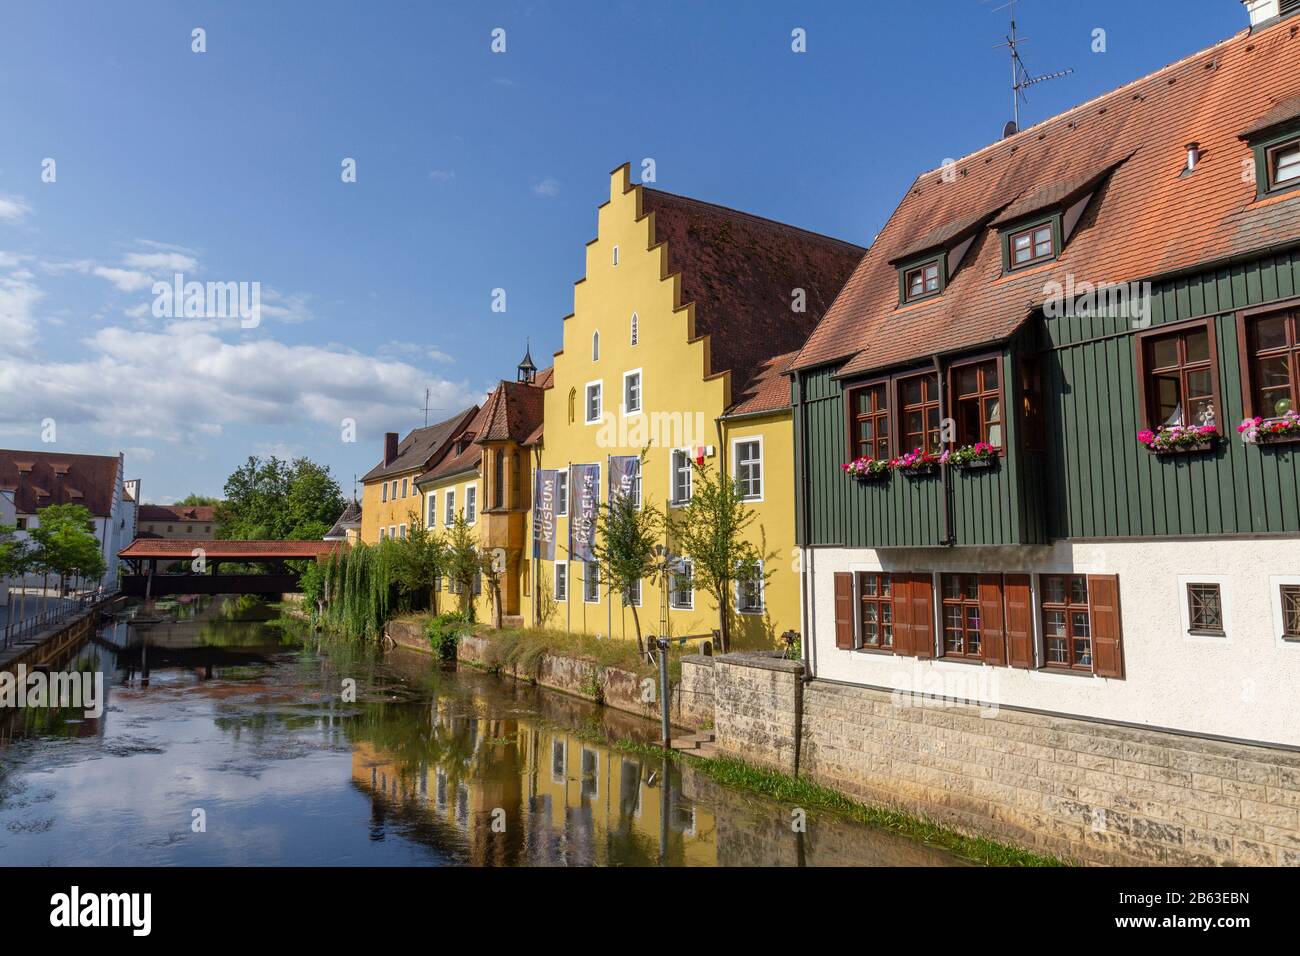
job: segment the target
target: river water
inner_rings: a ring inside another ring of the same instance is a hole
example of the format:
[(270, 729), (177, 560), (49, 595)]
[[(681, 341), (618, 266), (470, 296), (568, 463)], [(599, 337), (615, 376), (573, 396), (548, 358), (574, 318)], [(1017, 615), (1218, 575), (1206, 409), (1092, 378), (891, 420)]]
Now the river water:
[[(654, 724), (576, 699), (470, 670), (440, 671), (419, 652), (364, 649), (276, 623), (274, 610), (246, 599), (218, 598), (132, 610), (101, 630), (57, 668), (102, 671), (108, 700), (100, 718), (66, 710), (0, 710), (0, 863), (33, 865), (619, 865), (646, 866), (783, 865), (951, 865), (963, 863), (947, 853), (828, 814), (810, 813), (805, 833), (791, 825), (793, 807), (721, 787), (671, 762), (609, 747), (597, 739), (654, 739)], [(355, 701), (344, 702), (347, 686), (355, 686)]]

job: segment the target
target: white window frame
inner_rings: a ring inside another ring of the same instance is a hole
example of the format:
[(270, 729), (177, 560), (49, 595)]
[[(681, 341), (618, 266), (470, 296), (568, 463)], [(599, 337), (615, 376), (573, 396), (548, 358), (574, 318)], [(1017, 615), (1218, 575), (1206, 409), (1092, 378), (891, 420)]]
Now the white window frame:
[(409, 478), (401, 478), (401, 498), (404, 499), (408, 497), (408, 487)]
[(455, 488), (450, 488), (445, 491), (443, 518), (444, 527), (451, 527), (455, 522)]
[(426, 511), (427, 515), (426, 522), (426, 526), (430, 529), (437, 527), (437, 491), (428, 493)]
[(379, 529), (379, 541), (383, 541), (386, 540), (386, 528), (381, 526)]
[[(553, 598), (558, 602), (568, 603), (568, 589), (567, 562), (555, 561), (553, 565)], [(563, 586), (563, 593), (560, 592)]]
[(476, 523), (477, 513), (477, 486), (474, 484), (470, 484), (465, 487), (465, 513), (467, 523), (472, 525)]
[(619, 264), (619, 244), (614, 244), (612, 248), (612, 266), (617, 267)]
[(389, 497), (388, 493), (389, 485), (386, 479), (381, 485), (381, 503), (386, 503)]
[[(689, 449), (678, 448), (671, 451), (669, 457), (669, 507), (682, 507), (690, 502), (693, 491), (693, 458)], [(679, 470), (677, 462), (680, 455), (685, 464), (687, 496), (679, 501), (676, 497), (676, 480)]]
[(682, 557), (682, 561), (690, 571), (688, 575), (692, 584), (689, 604), (682, 604), (677, 602), (675, 596), (679, 591), (676, 582), (678, 574), (670, 573), (669, 607), (673, 610), (695, 610), (695, 588), (693, 580), (694, 565), (690, 558)]
[(567, 467), (563, 469), (557, 469), (556, 480), (556, 497), (555, 512), (557, 517), (567, 517), (569, 512), (569, 471)]
[[(600, 604), (600, 587), (599, 564), (596, 562), (583, 562), (583, 599), (585, 604)], [(595, 583), (595, 590), (594, 597), (588, 597), (588, 585), (593, 579), (589, 577), (593, 568), (596, 572), (594, 579)]]
[[(757, 567), (757, 581), (758, 603), (756, 608), (742, 608), (742, 595), (745, 582), (738, 577), (735, 583), (734, 606), (739, 614), (761, 616), (766, 612), (765, 595), (765, 582), (764, 570), (761, 564)], [(856, 589), (856, 574), (854, 580)], [(738, 562), (738, 567), (742, 563)]]
[[(1234, 627), (1232, 612), (1230, 576), (1221, 574), (1186, 574), (1177, 576), (1177, 595), (1181, 636), (1188, 642), (1223, 646), (1231, 643)], [(1221, 606), (1224, 634), (1191, 634), (1188, 586), (1192, 584), (1209, 584), (1218, 586)]]
[(634, 508), (639, 511), (642, 506), (642, 463), (640, 459), (636, 460), (636, 471), (635, 478), (633, 482), (633, 489), (632, 493)]
[(1281, 600), (1281, 588), (1285, 585), (1300, 586), (1300, 575), (1271, 575), (1269, 579), (1270, 599), (1276, 644), (1293, 652), (1300, 652), (1300, 640), (1284, 638), (1285, 626)]
[(398, 525), (398, 536), (399, 540), (405, 540), (407, 536), (407, 526), (404, 522)]
[(389, 525), (388, 530), (389, 538), (396, 541), (396, 525)]
[(636, 587), (635, 600), (631, 601), (628, 600), (628, 593), (625, 592), (622, 597), (624, 607), (631, 606), (640, 608), (642, 606), (643, 588), (643, 584), (642, 579), (638, 578), (636, 582)]
[[(644, 407), (644, 380), (641, 367), (623, 373), (623, 386), (622, 399), (624, 416), (640, 415)], [(629, 379), (635, 379), (636, 387), (637, 406), (634, 410), (628, 406), (629, 384)]]
[[(598, 424), (602, 421), (603, 411), (603, 380), (597, 380), (586, 383), (583, 394), (584, 402), (584, 422), (588, 425)], [(590, 417), (592, 390), (593, 386), (596, 391), (597, 409), (595, 418)]]
[(599, 361), (600, 357), (600, 334), (598, 330), (594, 330), (592, 338), (592, 361), (595, 362)]
[(630, 319), (630, 347), (636, 347), (639, 342), (639, 317), (637, 312), (632, 312)]
[(764, 456), (765, 452), (763, 436), (759, 435), (733, 438), (731, 446), (732, 476), (739, 486), (740, 477), (739, 473), (741, 464), (738, 452), (738, 446), (745, 444), (756, 444), (758, 448), (758, 455), (757, 462), (758, 474), (757, 478), (759, 491), (757, 495), (741, 494), (742, 499), (747, 502), (763, 502), (765, 491)]

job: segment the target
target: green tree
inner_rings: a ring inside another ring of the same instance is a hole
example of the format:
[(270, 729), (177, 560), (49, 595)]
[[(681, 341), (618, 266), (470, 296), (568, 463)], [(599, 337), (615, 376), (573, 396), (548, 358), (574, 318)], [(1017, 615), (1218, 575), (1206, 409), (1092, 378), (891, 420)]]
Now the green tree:
[(341, 490), (326, 466), (319, 465), (304, 457), (287, 462), (274, 456), (264, 459), (251, 456), (228, 479), (224, 488), (224, 500), (217, 505), (218, 534), (224, 539), (241, 540), (273, 539), (306, 540), (322, 538), (344, 510), (344, 502)]
[(174, 504), (179, 507), (195, 507), (216, 506), (222, 503), (220, 498), (191, 493)]
[(59, 576), (60, 594), (64, 591), (68, 577), (102, 576), (106, 567), (99, 544), (93, 532), (93, 515), (83, 506), (69, 503), (48, 506), (37, 512), (38, 526), (29, 533), (36, 547), (38, 568), (47, 574), (53, 573)]
[[(612, 602), (614, 594), (625, 595), (641, 581), (651, 586), (655, 583), (659, 569), (657, 558), (659, 541), (665, 525), (664, 513), (647, 501), (642, 501), (639, 507), (631, 494), (612, 495), (610, 501), (600, 506), (597, 516), (597, 532), (592, 548), (595, 557), (602, 567), (604, 585)], [(644, 655), (646, 650), (636, 605), (630, 602), (639, 650)], [(644, 471), (645, 453), (641, 463)]]
[(707, 465), (693, 464), (691, 500), (672, 517), (670, 534), (676, 554), (690, 557), (692, 572), (692, 587), (712, 596), (718, 609), (720, 648), (724, 653), (729, 650), (733, 591), (737, 582), (763, 578), (763, 556), (757, 547), (745, 538), (745, 532), (757, 516), (742, 497), (737, 481), (723, 475), (715, 475)]
[(395, 541), (395, 562), (394, 572), (399, 588), (404, 594), (418, 602), (427, 593), (429, 597), (429, 603), (434, 614), (438, 613), (438, 592), (435, 586), (435, 580), (442, 575), (447, 553), (447, 544), (440, 532), (426, 528), (418, 513), (413, 510), (408, 513), (409, 530), (406, 538)]
[(454, 590), (459, 591), (461, 611), (470, 612), (473, 607), (473, 585), (476, 577), (481, 571), (479, 551), (474, 535), (464, 517), (463, 508), (456, 512), (453, 524), (446, 537), (446, 547), (444, 561), (445, 572), (451, 580)]

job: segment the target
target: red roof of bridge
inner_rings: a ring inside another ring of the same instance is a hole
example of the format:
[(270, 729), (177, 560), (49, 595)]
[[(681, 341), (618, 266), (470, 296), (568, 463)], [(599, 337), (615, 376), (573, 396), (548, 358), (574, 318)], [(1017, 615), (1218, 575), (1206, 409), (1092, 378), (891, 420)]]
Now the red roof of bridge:
[(175, 559), (191, 557), (194, 549), (202, 549), (206, 559), (258, 560), (314, 558), (330, 554), (344, 546), (341, 542), (317, 540), (209, 540), (187, 539), (153, 539), (137, 538), (125, 549), (118, 553), (120, 557), (130, 559)]

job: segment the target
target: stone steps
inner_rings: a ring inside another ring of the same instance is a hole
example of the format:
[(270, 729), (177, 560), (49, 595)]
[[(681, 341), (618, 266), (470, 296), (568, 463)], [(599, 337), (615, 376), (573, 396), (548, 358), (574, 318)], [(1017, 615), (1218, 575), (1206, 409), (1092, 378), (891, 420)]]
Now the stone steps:
[(697, 756), (707, 757), (715, 755), (717, 750), (713, 731), (702, 731), (696, 733), (673, 738), (671, 742), (672, 749)]

